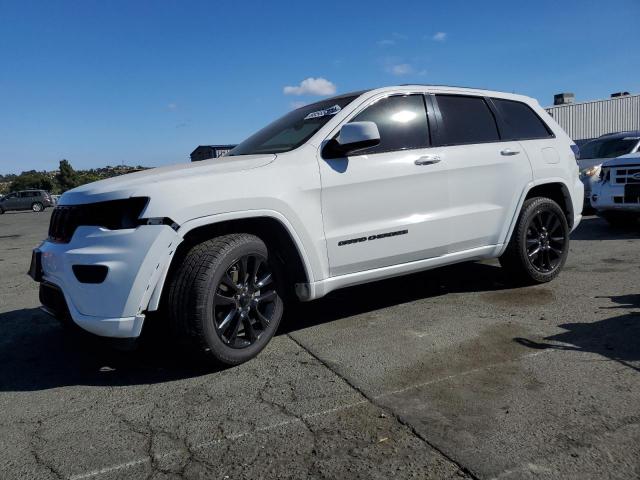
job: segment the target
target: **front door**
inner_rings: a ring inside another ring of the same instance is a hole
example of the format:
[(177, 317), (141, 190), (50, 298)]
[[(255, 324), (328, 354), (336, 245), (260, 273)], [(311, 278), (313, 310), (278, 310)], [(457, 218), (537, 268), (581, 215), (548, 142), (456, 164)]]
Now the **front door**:
[(3, 209), (8, 210), (15, 210), (19, 208), (19, 201), (18, 194), (16, 193), (11, 193), (4, 198), (2, 204)]
[(349, 121), (373, 121), (378, 127), (381, 139), (380, 145), (353, 153), (347, 157), (330, 160), (319, 158), (322, 187), (322, 210), (331, 276), (353, 273), (438, 256), (446, 252), (449, 240), (447, 215), (448, 201), (446, 164), (433, 157), (430, 146), (425, 101), (422, 94), (389, 96), (377, 100), (355, 114)]

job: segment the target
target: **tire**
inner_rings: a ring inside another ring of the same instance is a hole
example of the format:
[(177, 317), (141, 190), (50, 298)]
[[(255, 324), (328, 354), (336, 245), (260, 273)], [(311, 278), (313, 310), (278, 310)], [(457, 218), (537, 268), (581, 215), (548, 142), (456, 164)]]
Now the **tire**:
[(43, 204), (39, 202), (34, 202), (31, 206), (31, 210), (35, 212), (42, 212), (44, 209)]
[(4, 209), (0, 207), (0, 215), (4, 214), (5, 212), (5, 210)]
[(634, 225), (637, 220), (637, 216), (635, 215), (624, 212), (604, 212), (599, 215), (603, 218), (608, 222), (610, 226), (618, 228), (630, 227)]
[(241, 364), (256, 356), (267, 344), (276, 332), (283, 314), (282, 283), (283, 277), (276, 261), (270, 257), (264, 242), (256, 236), (248, 234), (229, 234), (205, 241), (192, 247), (186, 254), (172, 276), (166, 306), (172, 328), (183, 340), (191, 350), (204, 355), (218, 364), (230, 366)]
[(558, 275), (566, 261), (569, 248), (569, 228), (565, 214), (558, 204), (549, 198), (537, 197), (525, 201), (508, 245), (507, 249), (499, 259), (500, 263), (507, 273), (510, 280), (517, 284), (539, 284), (551, 281)]

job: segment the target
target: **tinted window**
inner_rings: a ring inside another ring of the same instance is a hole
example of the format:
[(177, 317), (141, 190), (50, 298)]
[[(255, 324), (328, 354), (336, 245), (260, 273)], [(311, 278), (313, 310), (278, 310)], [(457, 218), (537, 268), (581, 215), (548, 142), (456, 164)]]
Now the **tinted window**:
[(534, 111), (527, 105), (521, 102), (501, 99), (492, 99), (503, 120), (505, 130), (504, 137), (508, 139), (515, 139), (522, 140), (526, 139), (547, 138), (553, 136), (547, 127)]
[(442, 117), (442, 127), (438, 130), (439, 145), (445, 145), (479, 143), (499, 141), (499, 135), (494, 116), (483, 98), (453, 95), (436, 95), (438, 104)]
[(380, 134), (381, 140), (377, 146), (364, 150), (358, 151), (358, 154), (364, 154), (428, 147), (428, 125), (423, 95), (407, 95), (405, 96), (392, 96), (381, 99), (371, 105), (351, 120), (351, 122), (368, 121), (376, 123)]
[(640, 137), (634, 136), (628, 136), (630, 137), (607, 139), (596, 139), (585, 144), (580, 147), (580, 158), (583, 159), (608, 158), (614, 158), (626, 154), (631, 153), (640, 139)]

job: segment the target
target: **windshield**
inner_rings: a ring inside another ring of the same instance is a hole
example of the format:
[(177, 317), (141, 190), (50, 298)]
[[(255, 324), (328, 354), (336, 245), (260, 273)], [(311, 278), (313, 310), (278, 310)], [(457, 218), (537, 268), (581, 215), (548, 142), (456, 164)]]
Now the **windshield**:
[(580, 147), (580, 159), (614, 158), (626, 154), (631, 153), (633, 149), (640, 139), (640, 137), (634, 136), (629, 137), (610, 139), (598, 139), (587, 143)]
[(292, 150), (302, 145), (343, 108), (360, 95), (337, 97), (305, 106), (292, 111), (262, 129), (238, 145), (226, 155), (230, 156), (258, 154), (280, 153)]

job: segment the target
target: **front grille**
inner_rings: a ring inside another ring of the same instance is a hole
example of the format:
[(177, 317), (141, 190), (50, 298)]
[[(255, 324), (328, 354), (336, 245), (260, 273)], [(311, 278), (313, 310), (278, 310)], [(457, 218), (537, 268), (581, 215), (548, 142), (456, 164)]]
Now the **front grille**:
[(60, 243), (68, 243), (71, 239), (75, 231), (80, 224), (81, 220), (81, 212), (79, 207), (75, 206), (56, 206), (53, 211), (50, 221), (48, 236), (49, 234), (49, 240)]
[(640, 165), (634, 165), (632, 166), (627, 166), (623, 168), (616, 168), (612, 176), (615, 180), (615, 184), (640, 184)]

